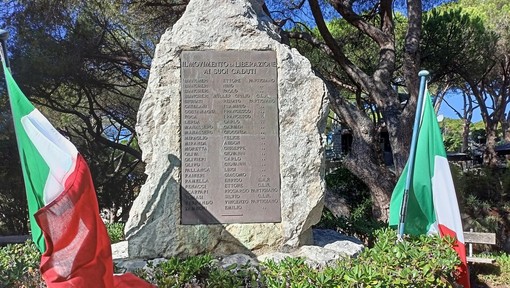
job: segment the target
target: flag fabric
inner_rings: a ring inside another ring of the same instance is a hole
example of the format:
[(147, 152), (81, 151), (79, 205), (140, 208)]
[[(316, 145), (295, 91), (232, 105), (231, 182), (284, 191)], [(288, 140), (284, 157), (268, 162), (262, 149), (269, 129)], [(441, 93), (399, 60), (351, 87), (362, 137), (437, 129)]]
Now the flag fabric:
[(28, 202), (30, 224), (33, 240), (42, 253), (40, 271), (48, 287), (154, 287), (148, 283), (129, 274), (114, 277), (111, 245), (105, 226), (100, 217), (96, 195), (89, 169), (84, 159), (70, 141), (60, 134), (40, 112), (32, 105), (19, 88), (2, 60), (9, 95)]
[[(414, 170), (408, 199), (407, 214), (405, 220), (404, 233), (413, 235), (426, 234), (440, 234), (442, 237), (448, 235), (457, 240), (453, 247), (459, 256), (462, 263), (459, 269), (461, 274), (458, 280), (465, 288), (470, 287), (468, 274), (463, 232), (459, 208), (449, 165), (447, 160), (441, 132), (431, 101), (430, 93), (426, 92), (417, 142)], [(393, 192), (390, 204), (390, 214), (389, 225), (396, 228), (400, 221), (400, 211), (402, 203), (408, 169), (407, 164)]]

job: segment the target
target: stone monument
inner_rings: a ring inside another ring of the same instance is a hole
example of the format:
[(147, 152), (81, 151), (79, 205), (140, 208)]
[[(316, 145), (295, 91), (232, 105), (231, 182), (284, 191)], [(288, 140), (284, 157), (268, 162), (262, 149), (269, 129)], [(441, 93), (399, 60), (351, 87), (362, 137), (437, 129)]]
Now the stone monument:
[(141, 102), (136, 127), (148, 177), (132, 207), (125, 230), (130, 258), (147, 258), (194, 255), (207, 252), (219, 255), (242, 253), (253, 255), (271, 252), (287, 252), (313, 242), (311, 226), (319, 221), (323, 206), (324, 184), (323, 146), (321, 136), (327, 112), (327, 92), (325, 83), (312, 72), (309, 61), (295, 50), (282, 43), (277, 28), (262, 9), (262, 0), (191, 0), (180, 20), (162, 36), (154, 57), (147, 90)]

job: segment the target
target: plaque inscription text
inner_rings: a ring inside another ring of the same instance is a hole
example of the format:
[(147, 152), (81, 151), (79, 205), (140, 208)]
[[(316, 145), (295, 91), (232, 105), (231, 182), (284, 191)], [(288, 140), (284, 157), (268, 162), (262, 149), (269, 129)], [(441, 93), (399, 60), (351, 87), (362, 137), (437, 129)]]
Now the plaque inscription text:
[(181, 139), (182, 143), (181, 196), (181, 224), (242, 223), (281, 222), (278, 128), (277, 67), (275, 51), (184, 51), (181, 55)]

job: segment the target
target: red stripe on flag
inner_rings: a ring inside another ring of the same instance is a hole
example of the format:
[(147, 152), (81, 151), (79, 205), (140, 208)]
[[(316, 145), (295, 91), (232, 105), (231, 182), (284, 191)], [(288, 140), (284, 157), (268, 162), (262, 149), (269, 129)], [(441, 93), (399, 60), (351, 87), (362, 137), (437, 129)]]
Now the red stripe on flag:
[[(96, 195), (88, 166), (82, 156), (78, 155), (75, 170), (67, 180), (64, 192), (56, 199), (48, 205), (40, 209), (35, 215), (36, 220), (43, 232), (46, 244), (46, 252), (42, 255), (40, 268), (42, 276), (49, 288), (64, 287), (95, 287), (99, 288), (124, 287), (154, 287), (139, 279), (137, 285), (133, 286), (128, 283), (122, 284), (121, 278), (115, 279), (119, 286), (114, 286), (113, 265), (110, 241), (105, 226), (100, 217)], [(127, 275), (128, 278), (132, 280), (131, 276)]]
[(456, 232), (443, 225), (439, 224), (438, 226), (441, 236), (443, 237), (447, 235), (455, 239), (455, 242), (453, 248), (459, 256), (461, 263), (458, 269), (460, 274), (457, 280), (459, 284), (463, 285), (464, 288), (470, 288), (470, 282), (468, 269), (466, 255), (466, 251), (464, 243), (457, 240), (457, 236)]

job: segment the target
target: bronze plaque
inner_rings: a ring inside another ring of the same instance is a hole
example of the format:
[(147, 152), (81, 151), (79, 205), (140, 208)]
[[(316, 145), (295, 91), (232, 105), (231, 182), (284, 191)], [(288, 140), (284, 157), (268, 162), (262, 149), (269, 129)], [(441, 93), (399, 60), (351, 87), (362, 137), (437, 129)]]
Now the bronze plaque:
[(181, 192), (181, 224), (189, 224), (281, 222), (279, 155), (277, 80), (277, 70), (276, 53), (272, 51), (184, 51), (181, 55), (181, 95), (182, 99), (181, 116), (182, 163)]

